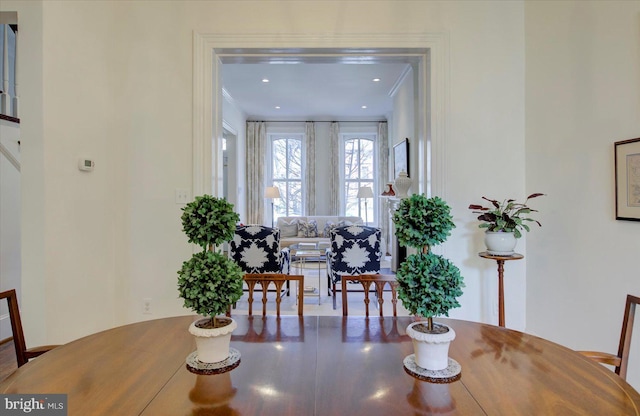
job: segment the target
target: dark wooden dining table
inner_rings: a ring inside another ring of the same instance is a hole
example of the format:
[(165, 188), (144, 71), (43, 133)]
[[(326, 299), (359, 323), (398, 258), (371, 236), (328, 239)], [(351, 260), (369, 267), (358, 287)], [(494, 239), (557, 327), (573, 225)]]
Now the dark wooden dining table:
[(241, 364), (230, 372), (212, 375), (196, 375), (186, 368), (185, 359), (196, 347), (187, 329), (195, 316), (173, 317), (130, 324), (88, 336), (61, 346), (20, 368), (0, 384), (0, 393), (67, 394), (69, 416), (103, 415), (278, 415), (306, 416), (313, 415), (543, 415), (639, 415), (640, 395), (627, 383), (608, 369), (590, 361), (574, 351), (541, 338), (501, 327), (452, 319), (436, 319), (453, 327), (457, 334), (448, 354), (462, 366), (462, 379), (451, 383), (438, 384), (417, 380), (404, 370), (403, 359), (412, 352), (412, 344), (404, 329), (412, 320), (408, 317), (389, 318), (352, 316), (312, 316), (252, 317), (234, 316), (239, 326), (232, 335), (231, 346), (241, 352)]

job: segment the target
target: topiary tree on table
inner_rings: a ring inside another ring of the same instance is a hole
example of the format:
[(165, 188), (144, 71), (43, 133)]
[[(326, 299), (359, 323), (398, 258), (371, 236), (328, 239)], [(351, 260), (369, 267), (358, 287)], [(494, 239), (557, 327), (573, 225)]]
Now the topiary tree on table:
[(439, 197), (428, 198), (423, 194), (414, 194), (401, 201), (392, 218), (395, 226), (396, 235), (401, 246), (416, 248), (418, 253), (409, 255), (402, 263), (397, 271), (398, 295), (403, 304), (411, 314), (427, 318), (427, 331), (434, 332), (433, 316), (448, 316), (449, 309), (461, 306), (456, 298), (462, 295), (463, 279), (458, 268), (446, 258), (431, 252), (430, 248), (445, 241), (455, 225), (450, 214), (450, 207)]
[(243, 293), (243, 273), (241, 269), (234, 261), (223, 255), (218, 247), (223, 243), (232, 239), (234, 235), (239, 216), (234, 210), (234, 205), (222, 198), (218, 198), (203, 194), (185, 206), (181, 217), (183, 229), (191, 243), (198, 244), (204, 250), (196, 253), (187, 261), (183, 262), (182, 267), (178, 272), (178, 288), (179, 294), (184, 300), (184, 306), (191, 309), (201, 315), (211, 317), (204, 325), (210, 328), (224, 326), (216, 317), (225, 313), (231, 305), (239, 300)]

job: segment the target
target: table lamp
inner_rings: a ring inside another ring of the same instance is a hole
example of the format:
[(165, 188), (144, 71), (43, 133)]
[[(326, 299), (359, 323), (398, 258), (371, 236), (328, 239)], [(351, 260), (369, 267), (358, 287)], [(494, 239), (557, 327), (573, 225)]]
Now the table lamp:
[(271, 215), (272, 223), (272, 229), (274, 226), (274, 199), (281, 198), (280, 192), (278, 187), (274, 186), (270, 186), (272, 187), (266, 187), (265, 191), (264, 196), (267, 199), (271, 199), (271, 211), (272, 217)]
[(366, 200), (365, 201), (365, 224), (368, 225), (368, 214), (367, 199), (369, 199), (374, 197), (373, 192), (371, 187), (367, 186), (362, 186), (364, 187), (360, 187), (357, 194), (357, 198)]

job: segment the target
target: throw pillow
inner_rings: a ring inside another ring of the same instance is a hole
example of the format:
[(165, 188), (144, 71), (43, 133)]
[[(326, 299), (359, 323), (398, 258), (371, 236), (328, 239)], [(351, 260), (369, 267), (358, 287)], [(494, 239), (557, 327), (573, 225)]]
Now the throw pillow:
[(317, 222), (316, 220), (310, 220), (307, 222), (299, 221), (297, 230), (298, 230), (297, 237), (318, 237)]
[(330, 234), (332, 229), (337, 227), (338, 225), (335, 223), (331, 221), (327, 221), (324, 228), (322, 236), (326, 238), (330, 238), (331, 234)]
[(279, 226), (280, 224), (281, 237), (296, 237), (298, 232), (298, 219), (294, 219), (288, 222), (284, 220), (281, 220)]
[(307, 222), (302, 220), (298, 220), (297, 223), (297, 237), (305, 237), (305, 235), (307, 228)]

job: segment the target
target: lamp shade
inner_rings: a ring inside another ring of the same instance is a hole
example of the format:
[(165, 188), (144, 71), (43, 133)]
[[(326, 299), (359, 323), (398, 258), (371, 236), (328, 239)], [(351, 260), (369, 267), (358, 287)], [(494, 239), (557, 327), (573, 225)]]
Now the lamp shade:
[(274, 198), (279, 198), (281, 197), (280, 192), (278, 187), (272, 186), (270, 187), (266, 187), (264, 195), (265, 198), (276, 199)]
[(357, 198), (373, 198), (374, 196), (373, 192), (371, 187), (367, 186), (362, 186), (364, 187), (360, 187), (357, 194)]

